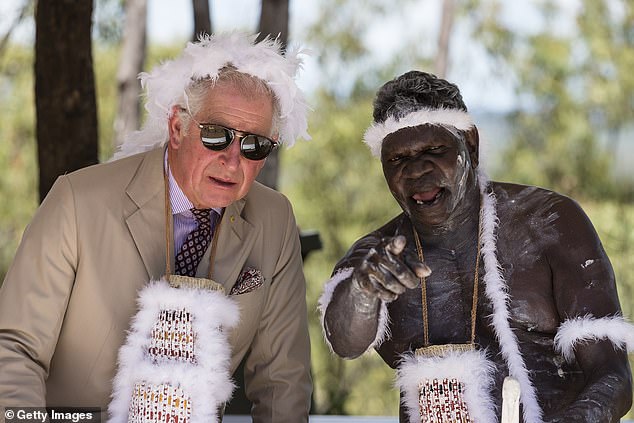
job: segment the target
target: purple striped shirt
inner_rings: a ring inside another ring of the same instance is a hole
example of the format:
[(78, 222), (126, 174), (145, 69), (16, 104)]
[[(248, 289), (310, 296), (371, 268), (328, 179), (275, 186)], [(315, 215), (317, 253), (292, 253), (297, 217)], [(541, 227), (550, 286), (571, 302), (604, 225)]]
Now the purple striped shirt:
[[(173, 221), (173, 225), (174, 255), (178, 252), (190, 232), (198, 227), (198, 223), (193, 214), (190, 210), (193, 206), (192, 202), (188, 199), (176, 182), (171, 171), (167, 165), (167, 149), (165, 155), (165, 165), (168, 171), (169, 190)], [(222, 208), (214, 208), (212, 209), (219, 217), (222, 213)], [(212, 224), (212, 232), (214, 228)]]

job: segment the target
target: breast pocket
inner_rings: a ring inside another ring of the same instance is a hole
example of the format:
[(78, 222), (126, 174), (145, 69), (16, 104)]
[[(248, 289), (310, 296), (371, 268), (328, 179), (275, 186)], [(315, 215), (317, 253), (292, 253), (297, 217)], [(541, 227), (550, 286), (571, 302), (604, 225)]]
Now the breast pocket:
[(230, 343), (234, 352), (246, 351), (251, 343), (257, 331), (261, 321), (264, 306), (268, 292), (268, 285), (264, 284), (256, 289), (244, 294), (230, 296), (238, 305), (240, 314), (239, 323), (232, 331), (229, 336)]

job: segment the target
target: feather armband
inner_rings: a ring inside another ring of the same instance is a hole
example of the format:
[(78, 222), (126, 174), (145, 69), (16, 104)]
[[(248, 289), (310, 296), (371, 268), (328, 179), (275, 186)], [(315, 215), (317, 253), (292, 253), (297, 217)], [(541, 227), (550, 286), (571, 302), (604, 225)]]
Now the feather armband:
[(560, 326), (555, 337), (555, 349), (562, 354), (565, 359), (570, 362), (573, 359), (576, 346), (582, 343), (603, 340), (609, 340), (616, 348), (623, 349), (629, 352), (634, 351), (634, 325), (625, 320), (622, 316), (617, 316), (597, 318), (588, 315), (583, 317), (578, 317), (564, 321)]
[[(332, 352), (332, 346), (326, 332), (325, 317), (326, 310), (331, 301), (335, 291), (339, 284), (352, 276), (354, 269), (350, 267), (340, 269), (325, 283), (324, 291), (318, 301), (318, 307), (320, 312), (322, 329), (324, 333), (324, 340)], [(366, 352), (381, 345), (384, 341), (390, 337), (388, 309), (385, 302), (381, 301), (379, 317), (377, 324), (377, 332), (373, 341), (366, 350)]]

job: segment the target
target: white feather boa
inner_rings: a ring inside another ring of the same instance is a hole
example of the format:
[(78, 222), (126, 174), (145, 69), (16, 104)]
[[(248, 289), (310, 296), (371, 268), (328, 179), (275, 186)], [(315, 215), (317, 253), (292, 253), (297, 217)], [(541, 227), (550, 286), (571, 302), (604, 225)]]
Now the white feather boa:
[[(229, 370), (231, 357), (231, 349), (226, 336), (226, 330), (236, 325), (239, 318), (238, 304), (221, 292), (188, 288), (171, 288), (167, 281), (163, 280), (151, 282), (141, 291), (138, 298), (139, 310), (134, 317), (125, 343), (119, 350), (119, 367), (113, 383), (112, 400), (108, 409), (111, 423), (128, 423), (129, 408), (135, 383), (142, 382), (155, 385), (166, 384), (181, 388), (191, 399), (192, 410), (191, 423), (202, 423), (217, 422), (217, 413), (220, 406), (231, 398), (234, 387)], [(185, 309), (193, 315), (192, 323), (195, 340), (196, 363), (174, 361), (153, 363), (149, 357), (147, 351), (151, 341), (151, 331), (158, 318), (159, 312), (166, 309)]]
[[(325, 313), (329, 303), (336, 288), (341, 282), (351, 277), (353, 272), (353, 267), (339, 269), (326, 283), (323, 292), (318, 302), (318, 306), (320, 313), (321, 325), (325, 341), (331, 351), (333, 352), (332, 345), (326, 332), (325, 320)], [(386, 303), (381, 301), (379, 317), (377, 328), (377, 332), (373, 341), (366, 350), (366, 352), (377, 346), (381, 345), (384, 340), (389, 338), (390, 334), (389, 329), (389, 317)]]
[(621, 316), (612, 316), (597, 318), (587, 314), (587, 316), (570, 319), (563, 322), (560, 326), (555, 337), (555, 347), (557, 351), (561, 353), (568, 362), (573, 361), (575, 348), (578, 344), (607, 339), (617, 348), (626, 350), (631, 353), (634, 349), (634, 326)]
[(463, 393), (465, 402), (472, 420), (478, 423), (496, 423), (495, 407), (490, 394), (490, 389), (493, 383), (494, 366), (487, 360), (485, 351), (476, 350), (464, 352), (454, 352), (441, 357), (423, 357), (412, 354), (404, 355), (397, 371), (397, 385), (403, 393), (402, 401), (407, 410), (410, 422), (421, 422), (421, 415), (419, 403), (420, 389), (420, 383), (425, 380), (455, 378), (463, 384), (464, 388)]
[(478, 175), (482, 200), (482, 244), (481, 248), (485, 271), (484, 282), (486, 295), (493, 307), (493, 312), (491, 319), (494, 330), (500, 344), (501, 351), (509, 369), (509, 375), (519, 382), (521, 390), (520, 399), (523, 405), (523, 415), (525, 423), (538, 423), (542, 421), (542, 411), (537, 400), (537, 395), (520, 351), (518, 341), (509, 324), (510, 315), (508, 306), (509, 302), (508, 287), (502, 275), (501, 266), (497, 258), (497, 246), (496, 231), (499, 221), (497, 217), (496, 206), (497, 201), (493, 191), (488, 191), (488, 179), (480, 168)]

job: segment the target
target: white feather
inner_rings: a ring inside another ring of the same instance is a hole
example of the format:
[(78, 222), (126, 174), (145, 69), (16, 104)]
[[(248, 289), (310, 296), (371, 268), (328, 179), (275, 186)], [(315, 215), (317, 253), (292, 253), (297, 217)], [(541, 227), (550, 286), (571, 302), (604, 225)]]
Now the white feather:
[(599, 318), (588, 315), (587, 316), (574, 318), (564, 321), (560, 326), (555, 337), (555, 349), (563, 355), (565, 359), (569, 362), (573, 360), (576, 346), (579, 344), (601, 340), (609, 340), (616, 348), (625, 349), (629, 352), (634, 351), (634, 326), (621, 316), (610, 316)]
[(519, 381), (521, 389), (521, 401), (523, 405), (524, 422), (529, 423), (538, 423), (542, 421), (542, 411), (537, 401), (537, 395), (519, 348), (518, 341), (509, 324), (508, 293), (508, 288), (501, 272), (501, 267), (497, 258), (497, 253), (496, 231), (498, 223), (496, 208), (496, 198), (493, 191), (488, 192), (488, 179), (481, 169), (478, 174), (482, 199), (482, 242), (481, 249), (485, 271), (484, 281), (485, 287), (485, 293), (493, 307), (493, 313), (491, 317), (492, 324), (500, 345), (501, 351), (509, 369), (509, 374)]
[(398, 119), (391, 116), (382, 123), (373, 123), (366, 131), (364, 135), (364, 141), (370, 149), (373, 156), (380, 157), (383, 140), (390, 134), (404, 128), (418, 126), (427, 124), (452, 126), (459, 130), (467, 130), (474, 126), (473, 120), (469, 114), (458, 109), (434, 109), (424, 108), (408, 114)]

